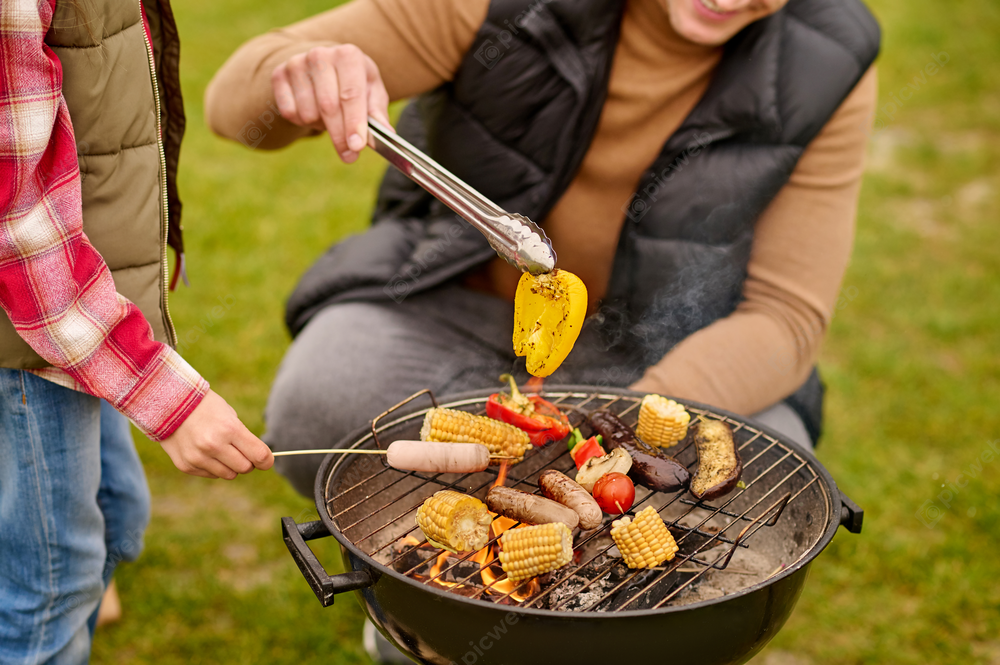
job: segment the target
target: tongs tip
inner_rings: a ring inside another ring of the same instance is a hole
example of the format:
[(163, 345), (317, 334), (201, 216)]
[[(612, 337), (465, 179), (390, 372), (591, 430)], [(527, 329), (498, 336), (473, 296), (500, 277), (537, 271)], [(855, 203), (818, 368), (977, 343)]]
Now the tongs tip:
[(514, 265), (522, 271), (537, 275), (548, 273), (555, 269), (557, 257), (550, 240), (539, 226), (523, 215), (514, 213), (508, 215), (514, 223), (521, 225), (511, 234), (517, 238), (516, 255)]
[(555, 270), (556, 256), (551, 243), (542, 230), (528, 218), (516, 213), (508, 213), (398, 135), (390, 128), (369, 116), (369, 139), (374, 149), (400, 170), (482, 232), (496, 252), (521, 271), (537, 275)]

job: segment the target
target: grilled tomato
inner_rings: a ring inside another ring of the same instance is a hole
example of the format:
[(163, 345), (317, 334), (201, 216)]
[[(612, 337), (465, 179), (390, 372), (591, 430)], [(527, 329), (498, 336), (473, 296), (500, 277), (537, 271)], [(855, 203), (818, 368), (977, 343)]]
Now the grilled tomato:
[(623, 514), (631, 508), (635, 497), (635, 490), (634, 485), (629, 477), (621, 473), (613, 472), (604, 475), (596, 482), (593, 488), (593, 496), (602, 510), (606, 513), (613, 514)]
[(564, 270), (556, 269), (549, 273), (536, 276), (526, 272), (522, 274), (516, 291), (514, 304), (515, 312), (513, 343), (515, 354), (526, 357), (528, 373), (538, 377), (547, 377), (561, 365), (573, 347), (582, 327), (587, 307), (587, 290), (582, 281), (575, 275)]

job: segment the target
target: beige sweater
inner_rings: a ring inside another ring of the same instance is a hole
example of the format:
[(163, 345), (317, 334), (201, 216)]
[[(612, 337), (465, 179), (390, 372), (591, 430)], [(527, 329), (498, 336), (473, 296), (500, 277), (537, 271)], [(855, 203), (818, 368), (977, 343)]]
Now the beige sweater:
[[(868, 126), (876, 104), (876, 79), (873, 67), (804, 153), (790, 180), (757, 221), (743, 300), (735, 312), (688, 337), (648, 371), (635, 387), (697, 400), (746, 415), (771, 405), (794, 391), (810, 373), (832, 314), (850, 253)], [(606, 291), (617, 239), (624, 220), (622, 207), (634, 191), (643, 172), (704, 93), (722, 49), (691, 44), (674, 33), (661, 0), (629, 0), (609, 84), (609, 92), (595, 137), (575, 178), (543, 224), (559, 255), (559, 266), (578, 274), (587, 285), (593, 308)], [(335, 9), (249, 41), (217, 72), (206, 93), (206, 118), (213, 131), (234, 139), (246, 122), (259, 116), (272, 101), (270, 71), (288, 57), (320, 45), (354, 43), (377, 62), (392, 100), (418, 95), (451, 79), (474, 40), (488, 10), (488, 0), (354, 0)], [(499, 258), (468, 278), (468, 283), (512, 299), (518, 273)], [(278, 148), (313, 132), (279, 120), (260, 147)]]

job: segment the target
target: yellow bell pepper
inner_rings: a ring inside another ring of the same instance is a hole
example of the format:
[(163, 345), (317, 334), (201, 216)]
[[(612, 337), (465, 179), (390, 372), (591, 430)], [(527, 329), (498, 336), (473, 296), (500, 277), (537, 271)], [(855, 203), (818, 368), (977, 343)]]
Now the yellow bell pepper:
[(513, 348), (517, 356), (526, 356), (528, 372), (538, 377), (548, 377), (561, 365), (573, 347), (582, 327), (587, 308), (587, 290), (582, 281), (575, 275), (564, 270), (556, 269), (549, 273), (536, 276), (526, 272), (522, 274), (515, 294)]

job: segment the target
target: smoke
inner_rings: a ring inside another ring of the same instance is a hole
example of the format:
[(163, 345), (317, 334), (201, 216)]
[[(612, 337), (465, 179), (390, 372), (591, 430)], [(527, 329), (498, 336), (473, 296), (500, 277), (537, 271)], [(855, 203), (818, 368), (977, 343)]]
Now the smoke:
[(731, 250), (720, 250), (717, 257), (702, 264), (688, 264), (678, 269), (672, 280), (653, 294), (652, 302), (640, 316), (633, 333), (634, 340), (641, 350), (647, 364), (655, 363), (680, 341), (716, 320), (732, 313), (739, 301), (745, 274), (743, 267), (727, 257)]
[(724, 230), (737, 212), (737, 206), (719, 206), (702, 223), (702, 233), (717, 239), (715, 243), (633, 236), (627, 241), (632, 244), (627, 292), (606, 303), (600, 312), (602, 337), (607, 348), (623, 347), (641, 355), (643, 365), (650, 365), (658, 361), (680, 341), (714, 321), (731, 313), (740, 301), (753, 232), (749, 228), (725, 239)]

